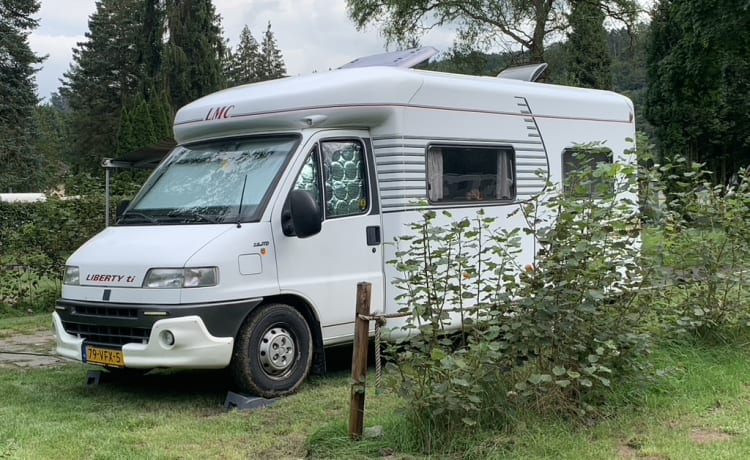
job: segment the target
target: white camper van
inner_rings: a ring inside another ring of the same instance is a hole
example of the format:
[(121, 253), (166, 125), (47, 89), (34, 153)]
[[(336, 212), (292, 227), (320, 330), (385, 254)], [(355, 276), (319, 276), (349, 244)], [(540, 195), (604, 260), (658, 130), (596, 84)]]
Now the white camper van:
[[(370, 66), (367, 59), (333, 71), (237, 87), (206, 96), (180, 109), (173, 124), (177, 146), (161, 163), (117, 222), (80, 247), (67, 262), (62, 293), (53, 315), (58, 354), (85, 362), (115, 368), (230, 368), (238, 389), (266, 397), (294, 392), (314, 367), (322, 368), (323, 347), (352, 340), (357, 282), (372, 282), (372, 311), (396, 312), (393, 269), (384, 262), (393, 258), (392, 238), (403, 235), (419, 216), (421, 202), (435, 209), (450, 209), (454, 216), (474, 215), (479, 207), (512, 229), (525, 223), (507, 216), (513, 208), (543, 190), (547, 178), (560, 183), (565, 159), (575, 145), (603, 141), (615, 161), (627, 161), (634, 133), (634, 109), (628, 98), (609, 92), (563, 87), (506, 78), (463, 76), (398, 67)], [(534, 262), (529, 240), (521, 263)]]

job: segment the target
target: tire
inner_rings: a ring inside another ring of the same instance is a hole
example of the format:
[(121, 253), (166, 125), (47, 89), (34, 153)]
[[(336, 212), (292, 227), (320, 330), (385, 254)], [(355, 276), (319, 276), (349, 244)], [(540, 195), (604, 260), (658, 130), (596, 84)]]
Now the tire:
[(299, 311), (288, 305), (282, 304), (271, 304), (260, 307), (247, 318), (238, 332), (230, 365), (230, 373), (240, 392), (252, 394), (267, 398), (277, 397), (294, 393), (306, 379), (310, 370), (313, 353), (312, 335), (308, 323)]

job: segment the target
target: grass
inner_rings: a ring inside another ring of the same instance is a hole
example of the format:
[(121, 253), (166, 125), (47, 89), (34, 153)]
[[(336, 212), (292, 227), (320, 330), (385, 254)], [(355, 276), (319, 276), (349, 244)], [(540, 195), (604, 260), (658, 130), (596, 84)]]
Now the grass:
[[(638, 403), (611, 408), (609, 415), (590, 424), (574, 422), (560, 418), (540, 417), (529, 413), (512, 415), (514, 423), (503, 427), (488, 427), (456, 434), (460, 439), (448, 440), (447, 450), (433, 452), (436, 458), (475, 459), (656, 459), (750, 459), (750, 353), (731, 347), (702, 348), (683, 345), (659, 351), (652, 358), (655, 365), (668, 370), (669, 378), (646, 390), (628, 389), (636, 392)], [(369, 458), (401, 452), (396, 458), (421, 458), (409, 448), (415, 444), (409, 436), (410, 429), (403, 418), (395, 418), (390, 414), (379, 419), (367, 420), (367, 424), (380, 423), (385, 427), (386, 436), (376, 441), (352, 442), (345, 438), (346, 428), (339, 422), (331, 422), (311, 436), (310, 445), (313, 458)], [(626, 400), (625, 395), (614, 395)]]
[(13, 316), (4, 318), (0, 318), (0, 339), (21, 334), (28, 334), (44, 330), (52, 330), (52, 324), (51, 313), (39, 314), (23, 316)]
[(0, 420), (0, 458), (153, 458), (299, 458), (305, 456), (304, 445), (306, 438), (320, 421), (344, 417), (347, 394), (345, 380), (341, 376), (311, 383), (301, 393), (285, 399), (271, 408), (254, 412), (225, 411), (222, 404), (227, 390), (221, 383), (225, 377), (219, 372), (166, 372), (148, 375), (137, 381), (109, 383), (87, 388), (84, 383), (86, 374), (82, 366), (70, 365), (58, 369), (17, 371), (0, 373)]
[[(514, 423), (501, 427), (488, 426), (459, 434), (430, 458), (417, 451), (414, 435), (401, 411), (405, 403), (389, 392), (376, 395), (372, 388), (368, 389), (365, 424), (383, 426), (385, 436), (356, 442), (348, 439), (349, 371), (341, 368), (325, 378), (314, 378), (297, 394), (280, 400), (275, 406), (256, 411), (224, 411), (226, 375), (220, 371), (189, 372), (158, 371), (133, 381), (113, 381), (90, 387), (85, 385), (86, 371), (95, 368), (71, 363), (55, 369), (3, 369), (0, 379), (0, 458), (182, 459), (227, 458), (387, 458), (564, 459), (750, 459), (750, 352), (729, 346), (711, 348), (683, 345), (661, 350), (651, 358), (655, 366), (669, 370), (670, 377), (650, 389), (637, 392), (639, 404), (612, 408), (609, 415), (589, 425), (556, 418), (545, 418), (529, 414), (514, 414)], [(44, 321), (31, 319), (25, 327), (34, 327)], [(0, 328), (8, 327), (8, 319), (0, 321)]]

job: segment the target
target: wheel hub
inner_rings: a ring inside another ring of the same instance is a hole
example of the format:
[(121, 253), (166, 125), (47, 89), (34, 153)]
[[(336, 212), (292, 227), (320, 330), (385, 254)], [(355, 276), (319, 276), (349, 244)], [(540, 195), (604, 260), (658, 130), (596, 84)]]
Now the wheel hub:
[(284, 328), (279, 326), (274, 326), (265, 331), (261, 339), (260, 350), (260, 362), (266, 373), (272, 376), (279, 376), (288, 371), (294, 363), (296, 355), (296, 349), (294, 341), (291, 334)]

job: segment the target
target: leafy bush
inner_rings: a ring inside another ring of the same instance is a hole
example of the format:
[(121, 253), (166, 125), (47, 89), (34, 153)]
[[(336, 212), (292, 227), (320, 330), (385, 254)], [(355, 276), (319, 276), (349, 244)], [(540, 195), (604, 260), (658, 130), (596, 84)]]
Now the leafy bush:
[[(45, 203), (0, 203), (0, 313), (10, 314), (15, 312), (38, 311), (50, 310), (59, 294), (62, 269), (68, 256), (87, 240), (104, 228), (104, 184), (102, 179), (84, 174), (68, 178), (65, 189), (69, 199), (61, 199), (51, 195)], [(147, 172), (135, 171), (115, 175), (112, 180), (113, 212), (118, 199), (132, 198)]]
[[(410, 416), (423, 435), (425, 449), (430, 451), (433, 436), (476, 424), (497, 423), (507, 413), (522, 407), (548, 412), (584, 414), (601, 402), (602, 391), (639, 369), (644, 354), (648, 352), (651, 339), (647, 329), (648, 306), (636, 300), (642, 283), (649, 278), (641, 271), (638, 206), (629, 199), (637, 193), (635, 167), (617, 165), (591, 165), (572, 177), (566, 196), (552, 188), (522, 208), (529, 227), (506, 230), (495, 228), (496, 221), (480, 210), (475, 219), (462, 219), (441, 225), (436, 220), (453, 218), (447, 211), (441, 217), (429, 209), (422, 214), (422, 221), (411, 225), (411, 234), (397, 239), (399, 249), (392, 263), (402, 275), (395, 284), (403, 291), (398, 300), (412, 310), (403, 331), (408, 336), (392, 346), (394, 373), (390, 384), (409, 401)], [(517, 260), (524, 232), (535, 242), (535, 266), (519, 267)]]
[(516, 382), (515, 389), (541, 409), (583, 414), (601, 402), (601, 390), (610, 387), (614, 381), (641, 370), (642, 357), (650, 350), (651, 338), (647, 328), (650, 308), (638, 300), (643, 283), (650, 279), (641, 262), (639, 213), (635, 202), (636, 168), (615, 164), (590, 165), (571, 175), (569, 186), (574, 192), (566, 196), (553, 191), (527, 204), (524, 210), (537, 244), (535, 269), (523, 274), (517, 300), (504, 326), (507, 351), (525, 361), (526, 381)]
[(664, 174), (669, 174), (680, 190), (674, 192), (665, 215), (662, 238), (663, 252), (661, 259), (664, 265), (661, 282), (666, 287), (663, 292), (671, 306), (666, 315), (668, 332), (686, 333), (710, 341), (727, 341), (738, 335), (745, 335), (750, 321), (749, 297), (750, 277), (748, 270), (750, 258), (750, 233), (746, 230), (750, 219), (750, 175), (746, 169), (739, 172), (737, 185), (713, 185), (701, 164), (686, 165), (681, 159), (681, 168), (684, 172), (675, 180), (672, 165), (661, 168)]

